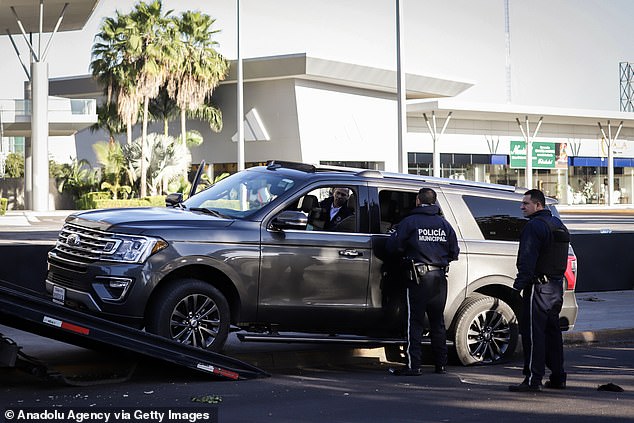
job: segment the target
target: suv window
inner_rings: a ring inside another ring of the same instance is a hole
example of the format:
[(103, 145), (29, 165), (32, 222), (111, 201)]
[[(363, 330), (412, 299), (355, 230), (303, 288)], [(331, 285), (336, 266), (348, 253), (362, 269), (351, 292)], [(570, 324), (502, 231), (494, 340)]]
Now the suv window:
[(298, 210), (304, 212), (308, 218), (308, 222), (306, 230), (315, 231), (348, 232), (358, 232), (357, 218), (358, 214), (357, 205), (357, 193), (353, 188), (344, 186), (323, 186), (312, 190), (300, 197), (298, 201), (293, 203), (292, 209)]
[(272, 172), (252, 169), (243, 172), (239, 172), (221, 180), (207, 189), (193, 196), (183, 203), (188, 209), (206, 209), (233, 218), (247, 218), (255, 212), (269, 203), (275, 201), (281, 195), (295, 186), (297, 182), (290, 177)]
[(400, 222), (415, 206), (417, 191), (407, 192), (403, 191), (381, 190), (379, 194), (380, 222), (380, 233), (387, 233), (392, 227)]
[(482, 234), (486, 240), (519, 241), (521, 231), (528, 220), (522, 215), (519, 202), (515, 200), (498, 199), (494, 198), (464, 195), (463, 198), (467, 206), (473, 215)]

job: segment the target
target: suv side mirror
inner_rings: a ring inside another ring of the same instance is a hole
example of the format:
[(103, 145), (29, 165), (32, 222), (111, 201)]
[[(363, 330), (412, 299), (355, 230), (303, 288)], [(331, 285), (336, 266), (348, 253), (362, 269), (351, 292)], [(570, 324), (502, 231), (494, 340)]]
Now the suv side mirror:
[(308, 217), (304, 213), (300, 211), (287, 210), (282, 212), (274, 218), (271, 224), (272, 228), (280, 230), (283, 229), (306, 229), (308, 221)]
[(173, 207), (179, 204), (183, 201), (183, 197), (182, 193), (171, 193), (173, 194), (168, 194), (165, 199), (166, 206), (169, 207)]

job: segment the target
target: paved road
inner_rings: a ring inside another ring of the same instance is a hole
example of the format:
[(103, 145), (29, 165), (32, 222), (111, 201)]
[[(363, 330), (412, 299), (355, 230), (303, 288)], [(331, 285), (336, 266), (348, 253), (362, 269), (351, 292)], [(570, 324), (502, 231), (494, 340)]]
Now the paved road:
[[(337, 362), (287, 369), (274, 369), (270, 378), (236, 382), (210, 381), (180, 369), (149, 362), (141, 364), (131, 381), (106, 385), (71, 387), (47, 384), (31, 377), (0, 369), (0, 376), (3, 382), (0, 391), (4, 407), (16, 410), (30, 406), (49, 407), (66, 410), (70, 407), (151, 408), (166, 407), (172, 410), (217, 407), (220, 422), (425, 422), (456, 421), (517, 422), (548, 421), (555, 418), (557, 422), (631, 421), (634, 411), (634, 344), (618, 344), (590, 347), (566, 347), (569, 388), (565, 391), (547, 391), (540, 394), (520, 394), (508, 392), (507, 386), (520, 380), (520, 356), (505, 365), (474, 367), (451, 366), (449, 375), (433, 375), (430, 365), (422, 377), (397, 378), (388, 374), (387, 365), (370, 358), (356, 358), (346, 363)], [(625, 389), (623, 393), (597, 391), (597, 385), (613, 383)], [(75, 360), (86, 360), (85, 352), (78, 351), (70, 356)], [(220, 400), (220, 404), (210, 405), (192, 400)]]

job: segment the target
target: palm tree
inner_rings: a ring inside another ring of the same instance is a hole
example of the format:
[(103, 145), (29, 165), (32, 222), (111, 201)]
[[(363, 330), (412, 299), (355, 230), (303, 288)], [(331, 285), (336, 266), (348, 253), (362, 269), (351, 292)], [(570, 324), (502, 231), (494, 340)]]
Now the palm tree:
[[(173, 43), (170, 36), (168, 16), (172, 11), (163, 12), (161, 0), (155, 0), (148, 4), (143, 2), (138, 3), (129, 16), (129, 45), (131, 49), (136, 76), (135, 81), (139, 96), (143, 101), (142, 136), (144, 141), (147, 137), (147, 128), (149, 117), (149, 100), (157, 96), (160, 88), (164, 83), (171, 58), (175, 55), (173, 51)], [(141, 197), (146, 196), (147, 167), (145, 160), (141, 160), (140, 193)], [(145, 140), (141, 145), (141, 155), (144, 156), (149, 153), (145, 150), (146, 144)]]
[[(104, 85), (108, 103), (116, 101), (118, 113), (126, 124), (128, 144), (132, 143), (132, 125), (137, 122), (141, 100), (143, 104), (142, 138), (146, 140), (149, 115), (149, 102), (159, 94), (160, 88), (166, 84), (169, 96), (174, 99), (181, 112), (182, 144), (186, 139), (186, 115), (191, 112), (209, 122), (212, 130), (219, 131), (222, 127), (222, 116), (219, 110), (205, 101), (209, 99), (214, 89), (227, 74), (229, 64), (214, 48), (218, 43), (211, 38), (217, 31), (211, 28), (216, 20), (199, 12), (183, 12), (179, 18), (170, 18), (171, 11), (163, 12), (161, 0), (154, 0), (149, 3), (139, 2), (127, 16), (117, 12), (116, 17), (105, 20), (93, 46), (91, 69), (94, 76)], [(140, 160), (140, 194), (145, 197), (147, 184), (147, 160)], [(141, 157), (149, 154), (146, 150), (147, 142), (141, 142)]]
[(116, 11), (116, 18), (109, 17), (105, 19), (96, 37), (92, 49), (92, 55), (93, 59), (90, 65), (93, 76), (103, 85), (106, 96), (107, 109), (114, 108), (127, 127), (127, 139), (129, 144), (132, 140), (132, 126), (137, 122), (139, 110), (138, 92), (134, 83), (134, 68), (132, 64), (131, 49), (129, 45), (129, 18)]
[[(228, 62), (214, 48), (219, 44), (211, 38), (219, 31), (211, 28), (216, 20), (207, 15), (199, 12), (185, 11), (180, 17), (173, 20), (179, 35), (178, 52), (178, 65), (175, 70), (169, 74), (167, 87), (170, 97), (174, 98), (181, 111), (181, 139), (185, 143), (186, 135), (186, 112), (193, 112), (205, 105), (205, 100), (212, 95), (213, 89), (225, 78), (228, 71)], [(208, 107), (199, 112), (199, 116), (207, 117), (212, 129), (218, 131), (222, 128), (220, 110)]]
[(170, 98), (165, 87), (162, 87), (159, 92), (158, 96), (150, 100), (149, 109), (150, 116), (154, 121), (163, 121), (163, 135), (169, 135), (169, 122), (179, 116), (179, 109), (174, 99)]
[(119, 115), (115, 104), (111, 102), (105, 102), (97, 107), (97, 115), (98, 119), (97, 122), (90, 127), (90, 132), (95, 132), (100, 130), (104, 130), (108, 133), (110, 145), (116, 143), (116, 135), (126, 131), (126, 126)]

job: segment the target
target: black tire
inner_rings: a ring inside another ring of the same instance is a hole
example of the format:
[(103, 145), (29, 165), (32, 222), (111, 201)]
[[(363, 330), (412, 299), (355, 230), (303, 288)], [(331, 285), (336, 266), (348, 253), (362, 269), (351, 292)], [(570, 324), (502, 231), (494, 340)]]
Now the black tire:
[(230, 312), (228, 304), (224, 296), (219, 290), (207, 283), (194, 279), (180, 279), (172, 282), (168, 285), (161, 287), (147, 315), (146, 328), (149, 332), (192, 346), (218, 352), (222, 350), (228, 335), (230, 324)]
[(497, 298), (477, 294), (467, 299), (460, 309), (456, 317), (455, 332), (455, 347), (458, 358), (463, 365), (484, 364), (493, 364), (509, 358), (514, 354), (518, 340), (518, 330), (517, 319), (513, 310), (506, 302)]

